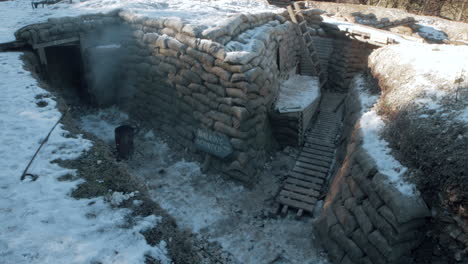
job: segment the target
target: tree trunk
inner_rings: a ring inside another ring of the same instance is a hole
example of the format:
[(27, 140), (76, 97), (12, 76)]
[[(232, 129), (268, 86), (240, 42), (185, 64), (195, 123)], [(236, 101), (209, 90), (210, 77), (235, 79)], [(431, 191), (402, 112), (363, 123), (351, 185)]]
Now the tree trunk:
[(461, 21), (463, 12), (464, 12), (465, 5), (466, 1), (464, 0), (462, 0), (462, 6), (460, 10), (460, 12), (456, 20)]

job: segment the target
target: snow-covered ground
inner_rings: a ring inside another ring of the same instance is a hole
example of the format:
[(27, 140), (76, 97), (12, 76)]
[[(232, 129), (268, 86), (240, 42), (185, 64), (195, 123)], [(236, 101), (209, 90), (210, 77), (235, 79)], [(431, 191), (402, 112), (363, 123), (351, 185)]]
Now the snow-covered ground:
[[(63, 168), (51, 161), (58, 159), (76, 159), (82, 152), (91, 149), (93, 143), (80, 137), (69, 137), (69, 133), (59, 124), (52, 133), (48, 141), (41, 150), (28, 171), (39, 177), (34, 181), (28, 176), (24, 182), (20, 180), (23, 171), (39, 146), (51, 129), (61, 116), (51, 95), (37, 85), (36, 80), (22, 68), (21, 53), (0, 53), (0, 90), (3, 94), (0, 98), (0, 227), (0, 263), (10, 264), (27, 263), (143, 263), (145, 254), (160, 260), (164, 263), (171, 263), (167, 257), (164, 241), (157, 247), (149, 247), (140, 231), (158, 224), (159, 217), (152, 215), (145, 218), (138, 218), (128, 230), (120, 227), (126, 223), (125, 217), (132, 212), (125, 209), (113, 209), (102, 198), (84, 199), (78, 200), (70, 197), (70, 192), (83, 180), (69, 181), (59, 181), (58, 178), (66, 174), (76, 174), (75, 170)], [(35, 104), (40, 100), (45, 101), (48, 105), (41, 107)]]
[(0, 16), (1, 20), (0, 29), (0, 43), (14, 40), (14, 32), (23, 26), (46, 21), (46, 19), (55, 17), (76, 16), (83, 14), (90, 13), (108, 12), (115, 9), (119, 9), (128, 10), (135, 13), (150, 17), (179, 17), (187, 23), (195, 25), (214, 26), (223, 23), (230, 15), (242, 13), (251, 13), (276, 12), (281, 9), (271, 5), (268, 5), (266, 1), (260, 0), (148, 0), (92, 0), (74, 1), (71, 4), (67, 1), (52, 5), (38, 8), (33, 10), (31, 4), (31, 0), (15, 0), (13, 1), (0, 2)]
[[(175, 156), (174, 151), (151, 131), (142, 132), (136, 139), (136, 157), (128, 163), (130, 172), (145, 181), (152, 197), (156, 201), (173, 216), (181, 227), (192, 231), (207, 240), (219, 242), (222, 247), (236, 258), (237, 263), (254, 264), (279, 263), (290, 264), (313, 264), (327, 263), (313, 234), (313, 219), (308, 217), (298, 220), (291, 216), (280, 218), (275, 214), (276, 206), (274, 200), (279, 184), (278, 179), (269, 174), (262, 178), (257, 186), (252, 189), (247, 189), (236, 183), (216, 175), (201, 173), (199, 163), (186, 161)], [(112, 137), (112, 132), (108, 128), (116, 126), (125, 121), (125, 115), (113, 107), (99, 112), (82, 117), (82, 128), (106, 140)], [(102, 120), (98, 122), (90, 122), (90, 120)]]
[(367, 26), (351, 23), (331, 17), (326, 16), (322, 16), (323, 18), (323, 22), (334, 25), (340, 29), (340, 31), (348, 32), (352, 32), (353, 30), (358, 32), (362, 32), (371, 34), (371, 40), (375, 38), (380, 40), (388, 38), (394, 39), (398, 43), (411, 43), (415, 41), (409, 40), (405, 38), (401, 35), (395, 33), (374, 28)]
[[(395, 102), (395, 106), (401, 107), (415, 103), (419, 106), (417, 107), (440, 112), (452, 107), (451, 114), (455, 114), (461, 117), (465, 115), (467, 104), (460, 108), (453, 108), (456, 102), (455, 97), (465, 93), (468, 86), (468, 46), (437, 45), (418, 44), (414, 43), (410, 45), (394, 45), (385, 47), (374, 52), (369, 58), (369, 62), (373, 67), (373, 71), (377, 74), (382, 76), (386, 79), (391, 79), (400, 86), (388, 94), (386, 100)], [(455, 82), (460, 78), (463, 80), (459, 85)]]
[(357, 75), (353, 80), (352, 86), (357, 91), (361, 107), (361, 111), (362, 115), (359, 121), (360, 128), (363, 138), (363, 147), (375, 161), (380, 172), (388, 176), (389, 178), (389, 182), (395, 186), (402, 194), (409, 195), (414, 195), (417, 191), (414, 185), (407, 182), (403, 179), (403, 175), (407, 172), (407, 168), (403, 166), (400, 162), (393, 157), (388, 142), (382, 138), (381, 134), (385, 128), (385, 124), (380, 115), (376, 112), (375, 105), (378, 100), (378, 95), (371, 95), (366, 85), (362, 75)]

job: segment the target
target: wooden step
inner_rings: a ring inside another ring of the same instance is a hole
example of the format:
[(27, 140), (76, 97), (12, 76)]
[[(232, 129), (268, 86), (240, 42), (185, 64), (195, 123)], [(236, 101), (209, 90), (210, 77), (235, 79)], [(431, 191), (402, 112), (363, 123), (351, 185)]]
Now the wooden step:
[(330, 168), (331, 163), (307, 157), (299, 157), (298, 160), (307, 163), (312, 164), (318, 166), (320, 166), (328, 169), (329, 168)]
[(293, 184), (292, 184), (287, 183), (283, 186), (284, 190), (289, 191), (307, 196), (315, 198), (316, 198), (321, 194), (317, 191), (309, 188), (305, 188), (297, 186)]
[(283, 190), (280, 192), (280, 196), (286, 197), (297, 200), (307, 203), (314, 204), (317, 200), (316, 198), (289, 191), (285, 190)]
[(303, 147), (302, 151), (312, 154), (333, 158), (333, 152), (326, 152), (318, 150), (308, 147)]
[(291, 171), (288, 175), (293, 178), (294, 178), (312, 183), (319, 184), (323, 184), (324, 180), (323, 178), (314, 176), (307, 175), (302, 173), (303, 172)]
[(314, 175), (315, 176), (320, 177), (318, 173), (321, 172), (324, 178), (328, 172), (328, 168), (324, 168), (324, 167), (311, 164), (302, 161), (298, 161), (297, 160), (295, 169), (302, 168), (306, 169), (308, 174), (310, 175)]
[[(296, 166), (293, 168), (293, 172), (297, 172), (308, 176), (320, 178), (326, 178), (327, 174), (326, 172), (313, 169), (309, 168), (305, 168), (301, 166)], [(298, 161), (296, 164), (299, 163)]]
[(321, 160), (322, 161), (331, 163), (333, 160), (332, 158), (324, 156), (318, 155), (313, 154), (305, 152), (301, 152), (300, 155), (300, 157), (305, 157), (312, 158), (317, 160)]
[(335, 151), (335, 148), (320, 146), (321, 145), (316, 145), (312, 143), (307, 142), (307, 141), (306, 139), (305, 146), (318, 150), (332, 153)]
[(315, 190), (319, 190), (321, 189), (321, 185), (316, 183), (313, 183), (301, 180), (296, 178), (290, 177), (288, 177), (285, 182), (285, 183), (292, 184), (305, 188), (313, 189)]
[(333, 144), (331, 144), (320, 141), (314, 139), (309, 137), (307, 137), (307, 132), (306, 134), (305, 141), (311, 144), (321, 146), (332, 148), (335, 148), (335, 145)]

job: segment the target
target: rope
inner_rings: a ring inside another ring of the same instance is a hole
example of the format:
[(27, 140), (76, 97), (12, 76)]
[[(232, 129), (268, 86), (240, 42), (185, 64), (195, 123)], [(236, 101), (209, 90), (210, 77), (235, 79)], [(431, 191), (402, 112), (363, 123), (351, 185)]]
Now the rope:
[(68, 112), (69, 109), (66, 110), (66, 111), (58, 121), (56, 122), (40, 145), (26, 167), (21, 176), (21, 181), (23, 181), (26, 177), (27, 176), (31, 176), (33, 181), (37, 180), (38, 176), (33, 174), (27, 173), (28, 170), (31, 165), (36, 157), (40, 150), (43, 146), (48, 140), (51, 134), (58, 124), (61, 122)]

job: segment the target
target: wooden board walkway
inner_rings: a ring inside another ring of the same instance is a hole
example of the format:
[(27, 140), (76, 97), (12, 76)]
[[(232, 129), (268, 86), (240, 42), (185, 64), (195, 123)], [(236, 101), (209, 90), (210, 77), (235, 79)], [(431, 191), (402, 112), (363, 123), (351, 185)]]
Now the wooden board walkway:
[(293, 208), (297, 210), (297, 216), (300, 217), (305, 212), (312, 214), (321, 194), (322, 187), (327, 184), (327, 180), (334, 161), (336, 147), (335, 141), (340, 129), (342, 114), (340, 110), (342, 103), (345, 98), (346, 94), (336, 94), (329, 93), (324, 94), (319, 108), (320, 110), (317, 119), (310, 130), (306, 131), (304, 144), (293, 168), (289, 173), (278, 196), (277, 200), (280, 205), (281, 213), (286, 214), (288, 210)]

